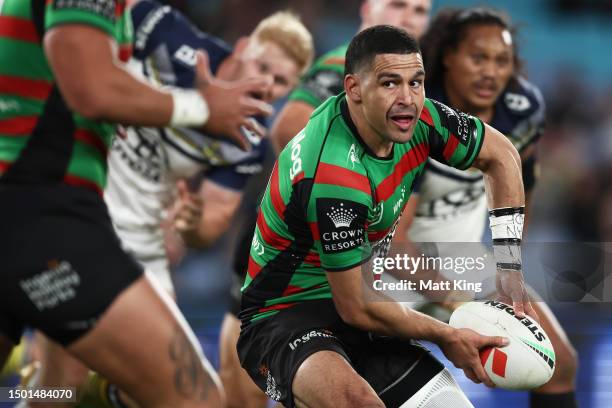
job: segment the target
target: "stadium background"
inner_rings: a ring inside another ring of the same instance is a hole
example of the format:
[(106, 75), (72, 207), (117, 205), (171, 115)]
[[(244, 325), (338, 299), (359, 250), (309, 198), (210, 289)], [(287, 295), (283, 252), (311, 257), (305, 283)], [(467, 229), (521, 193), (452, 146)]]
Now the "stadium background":
[[(514, 0), (510, 1), (434, 0), (434, 12), (444, 6), (488, 5), (506, 11), (520, 28), (519, 44), (530, 80), (542, 88), (548, 108), (548, 128), (539, 145), (541, 176), (532, 201), (532, 213), (527, 240), (550, 242), (568, 241), (568, 247), (577, 248), (585, 242), (607, 242), (606, 251), (600, 251), (594, 264), (587, 267), (589, 276), (586, 280), (580, 263), (570, 255), (559, 263), (575, 264), (573, 273), (563, 275), (563, 288), (571, 289), (552, 306), (579, 353), (578, 399), (583, 408), (612, 407), (612, 278), (605, 281), (612, 267), (612, 78), (612, 54), (609, 43), (612, 38), (612, 0)], [(165, 2), (180, 8), (201, 28), (232, 43), (242, 34), (250, 32), (260, 19), (279, 9), (289, 8), (299, 13), (314, 36), (318, 55), (350, 39), (358, 28), (360, 0), (291, 0), (174, 0)], [(179, 303), (202, 343), (209, 359), (217, 366), (218, 360), (217, 338), (221, 320), (227, 306), (232, 252), (237, 232), (236, 227), (206, 253), (190, 252), (179, 267), (175, 276)], [(488, 390), (483, 386), (472, 384), (460, 372), (455, 375), (476, 407), (527, 407), (527, 394)], [(530, 259), (526, 259), (526, 279), (542, 291), (549, 293), (557, 288)], [(251, 190), (256, 191), (268, 178), (263, 176), (252, 183)], [(588, 302), (584, 292), (595, 288), (601, 291)]]

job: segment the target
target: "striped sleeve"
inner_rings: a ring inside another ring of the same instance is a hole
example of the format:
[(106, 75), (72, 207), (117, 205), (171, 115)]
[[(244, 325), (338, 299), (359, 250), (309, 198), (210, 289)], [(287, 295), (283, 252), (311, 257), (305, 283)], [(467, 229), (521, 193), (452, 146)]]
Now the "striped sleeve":
[(49, 29), (58, 25), (75, 23), (84, 24), (98, 28), (115, 39), (116, 33), (115, 24), (122, 14), (125, 8), (125, 2), (120, 0), (47, 0), (45, 16), (45, 29)]
[(456, 110), (434, 100), (426, 99), (420, 119), (429, 126), (430, 156), (436, 160), (453, 167), (464, 170), (470, 167), (479, 153), (484, 140), (485, 130), (484, 125), (480, 119)]

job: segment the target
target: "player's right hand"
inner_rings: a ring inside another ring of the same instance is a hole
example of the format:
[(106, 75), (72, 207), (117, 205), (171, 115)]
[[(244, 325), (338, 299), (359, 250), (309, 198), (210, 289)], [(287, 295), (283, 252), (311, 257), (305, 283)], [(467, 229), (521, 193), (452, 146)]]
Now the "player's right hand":
[(495, 386), (486, 373), (480, 359), (479, 351), (488, 347), (502, 347), (507, 345), (508, 341), (506, 338), (497, 336), (483, 336), (470, 329), (453, 329), (448, 336), (438, 343), (446, 357), (453, 363), (455, 367), (462, 369), (467, 377), (475, 383), (483, 383), (490, 388)]
[(270, 84), (267, 79), (247, 79), (234, 82), (229, 82), (218, 79), (213, 76), (210, 70), (208, 58), (204, 52), (198, 51), (197, 55), (196, 78), (196, 88), (202, 93), (209, 107), (210, 115), (208, 120), (204, 127), (205, 132), (217, 135), (224, 135), (244, 150), (250, 150), (250, 144), (240, 128), (244, 127), (262, 138), (265, 134), (265, 129), (251, 118), (257, 116), (267, 117), (273, 113), (273, 107), (254, 96), (259, 95), (264, 95)]

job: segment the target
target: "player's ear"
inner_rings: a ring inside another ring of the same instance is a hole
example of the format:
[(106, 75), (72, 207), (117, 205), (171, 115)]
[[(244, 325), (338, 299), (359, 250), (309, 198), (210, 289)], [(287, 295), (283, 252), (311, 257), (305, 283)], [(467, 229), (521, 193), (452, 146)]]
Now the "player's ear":
[(361, 21), (362, 21), (364, 25), (368, 25), (369, 27), (370, 15), (370, 1), (368, 0), (364, 0), (360, 8), (360, 13)]
[(361, 94), (360, 78), (356, 75), (352, 74), (347, 74), (344, 79), (344, 88), (348, 97), (352, 101), (356, 103), (360, 103), (362, 101)]

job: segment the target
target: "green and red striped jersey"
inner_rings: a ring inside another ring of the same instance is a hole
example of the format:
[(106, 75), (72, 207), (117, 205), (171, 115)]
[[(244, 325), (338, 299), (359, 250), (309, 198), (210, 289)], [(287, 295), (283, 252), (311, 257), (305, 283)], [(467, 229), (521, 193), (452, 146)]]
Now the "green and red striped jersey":
[(42, 43), (45, 33), (60, 25), (69, 24), (84, 24), (103, 31), (118, 44), (117, 55), (124, 62), (129, 59), (131, 52), (131, 22), (123, 0), (0, 0), (0, 181), (5, 183), (32, 184), (66, 183), (90, 188), (101, 193), (106, 181), (106, 155), (116, 129), (115, 125), (87, 119), (69, 109), (58, 87), (44, 52)]
[(343, 87), (345, 56), (348, 44), (336, 48), (323, 55), (315, 61), (311, 67), (302, 78), (298, 85), (289, 96), (289, 100), (304, 102), (316, 108), (323, 102), (330, 97), (337, 95), (343, 91)]
[(411, 193), (415, 180), (422, 171), (428, 156), (461, 170), (470, 167), (480, 150), (484, 137), (484, 125), (479, 119), (459, 112), (433, 100), (426, 99), (411, 140), (404, 144), (395, 144), (388, 158), (377, 158), (362, 140), (350, 117), (344, 93), (329, 99), (314, 112), (306, 127), (281, 152), (275, 165), (262, 201), (250, 253), (248, 268), (243, 289), (241, 320), (247, 324), (272, 315), (299, 302), (332, 297), (325, 272), (343, 271), (365, 263), (372, 255), (382, 256), (386, 253), (399, 217)]

